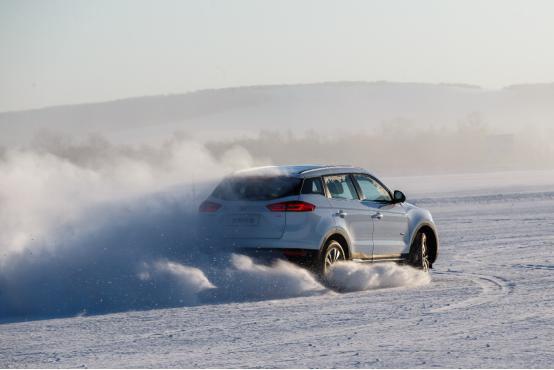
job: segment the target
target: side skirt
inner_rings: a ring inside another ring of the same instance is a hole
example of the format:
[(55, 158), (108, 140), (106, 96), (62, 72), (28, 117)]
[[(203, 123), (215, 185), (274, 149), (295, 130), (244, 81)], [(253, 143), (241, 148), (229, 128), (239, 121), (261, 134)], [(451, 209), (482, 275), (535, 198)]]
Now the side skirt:
[(364, 263), (372, 263), (391, 262), (404, 263), (408, 262), (409, 254), (390, 254), (388, 255), (379, 255), (375, 256), (374, 255), (372, 259), (352, 259), (353, 262)]

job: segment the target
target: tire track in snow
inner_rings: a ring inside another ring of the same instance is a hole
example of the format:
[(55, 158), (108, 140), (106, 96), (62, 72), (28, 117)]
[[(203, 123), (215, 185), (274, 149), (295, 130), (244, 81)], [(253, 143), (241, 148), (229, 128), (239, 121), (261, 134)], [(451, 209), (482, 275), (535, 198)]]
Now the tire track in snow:
[(516, 265), (512, 265), (512, 267), (521, 269), (540, 270), (547, 270), (554, 271), (554, 265), (531, 264), (514, 264)]
[(441, 276), (445, 276), (454, 280), (463, 280), (468, 281), (479, 287), (480, 291), (477, 295), (457, 302), (452, 304), (447, 304), (441, 307), (432, 309), (431, 312), (436, 313), (445, 312), (457, 309), (465, 309), (488, 303), (497, 302), (507, 295), (512, 294), (515, 288), (515, 283), (509, 280), (499, 276), (470, 273), (466, 273), (461, 271), (453, 271), (451, 270), (446, 272), (435, 272), (434, 274)]

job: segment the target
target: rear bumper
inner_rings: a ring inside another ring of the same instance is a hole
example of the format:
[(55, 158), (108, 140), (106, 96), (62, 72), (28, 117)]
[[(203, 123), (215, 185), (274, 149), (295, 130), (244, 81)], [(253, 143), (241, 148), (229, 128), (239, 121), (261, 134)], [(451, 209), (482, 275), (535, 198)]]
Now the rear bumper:
[(240, 248), (235, 250), (235, 252), (241, 254), (249, 256), (258, 263), (271, 263), (274, 261), (279, 259), (284, 260), (306, 267), (311, 268), (316, 263), (319, 252), (318, 250), (295, 249), (291, 249), (249, 248)]
[(209, 238), (200, 238), (197, 242), (199, 246), (202, 250), (206, 250), (210, 252), (234, 252), (243, 249), (270, 250), (297, 249), (306, 250), (319, 251), (319, 245), (312, 245), (303, 241), (294, 241), (283, 239), (266, 239), (256, 238), (248, 239), (230, 238), (226, 239), (222, 238), (213, 239)]
[(246, 255), (253, 258), (258, 262), (270, 262), (279, 259), (284, 259), (302, 265), (310, 265), (316, 260), (319, 253), (319, 247), (307, 245), (304, 243), (297, 243), (274, 239), (204, 239), (197, 242), (200, 250), (205, 253), (209, 254), (226, 253), (236, 253)]

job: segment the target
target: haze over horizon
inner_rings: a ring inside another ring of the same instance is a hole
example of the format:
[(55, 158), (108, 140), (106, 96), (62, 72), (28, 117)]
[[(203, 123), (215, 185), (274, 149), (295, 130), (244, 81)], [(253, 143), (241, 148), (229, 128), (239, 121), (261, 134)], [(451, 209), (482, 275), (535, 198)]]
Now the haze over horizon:
[(243, 89), (270, 88), (316, 86), (350, 84), (363, 84), (367, 85), (378, 84), (386, 84), (404, 86), (430, 86), (475, 89), (484, 92), (492, 92), (515, 88), (523, 87), (554, 86), (554, 81), (550, 82), (532, 83), (515, 83), (493, 88), (489, 88), (478, 85), (460, 82), (439, 82), (435, 83), (416, 81), (398, 81), (388, 80), (360, 81), (338, 80), (334, 81), (302, 82), (296, 83), (241, 85), (223, 87), (203, 88), (187, 91), (139, 95), (124, 96), (115, 98), (87, 101), (55, 104), (46, 106), (41, 106), (12, 110), (0, 111), (0, 114), (12, 114), (23, 113), (27, 111), (47, 110), (53, 108), (61, 108), (73, 106), (77, 106), (98, 105), (108, 103), (117, 103), (123, 101), (128, 101), (153, 98), (191, 95), (193, 94), (213, 92)]
[(0, 64), (0, 112), (23, 110), (51, 106), (108, 101), (133, 97), (183, 93), (206, 89), (242, 86), (317, 83), (327, 81), (390, 81), (432, 83), (462, 83), (495, 89), (514, 84), (554, 82), (554, 49), (546, 47), (554, 41), (554, 26), (550, 19), (554, 3), (546, 1), (521, 2), (515, 1), (426, 1), (422, 2), (398, 1), (381, 2), (367, 1), (284, 1), (271, 3), (251, 1), (117, 1), (73, 1), (61, 0), (40, 2), (3, 0), (0, 4), (0, 46), (4, 52)]
[[(434, 173), (554, 168), (554, 106), (554, 49), (546, 47), (554, 42), (553, 2), (486, 1), (314, 1), (310, 0), (267, 2), (247, 0), (229, 1), (71, 1), (65, 0), (31, 1), (0, 0), (0, 131), (0, 160), (20, 148), (51, 153), (86, 152), (92, 147), (130, 152), (143, 145), (157, 147), (182, 135), (209, 154), (218, 158), (238, 147), (259, 163), (285, 163), (303, 161), (354, 163), (390, 172)], [(389, 146), (402, 147), (376, 163)], [(339, 155), (328, 150), (328, 146), (341, 148)]]

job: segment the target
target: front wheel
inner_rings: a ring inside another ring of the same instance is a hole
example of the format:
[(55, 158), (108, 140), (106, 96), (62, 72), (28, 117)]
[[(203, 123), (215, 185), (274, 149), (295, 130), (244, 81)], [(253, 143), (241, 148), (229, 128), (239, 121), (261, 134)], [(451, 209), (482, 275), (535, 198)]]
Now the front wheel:
[(419, 231), (416, 235), (412, 244), (410, 252), (410, 265), (423, 271), (428, 273), (430, 264), (429, 259), (429, 250), (428, 245), (427, 236), (423, 231)]

